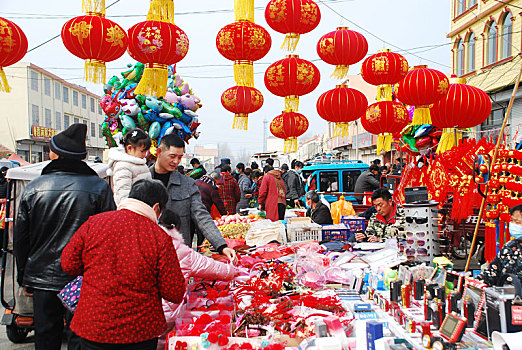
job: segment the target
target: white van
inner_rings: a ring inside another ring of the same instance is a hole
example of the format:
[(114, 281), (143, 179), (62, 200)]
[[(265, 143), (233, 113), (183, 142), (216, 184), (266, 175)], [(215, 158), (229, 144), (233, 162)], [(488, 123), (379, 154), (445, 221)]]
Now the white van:
[(291, 161), (295, 158), (291, 158), (289, 154), (280, 153), (273, 151), (275, 152), (257, 153), (252, 155), (249, 160), (249, 165), (255, 161), (258, 165), (261, 170), (266, 164), (266, 160), (270, 158), (274, 160), (274, 168), (279, 169), (282, 164), (287, 164), (290, 168)]

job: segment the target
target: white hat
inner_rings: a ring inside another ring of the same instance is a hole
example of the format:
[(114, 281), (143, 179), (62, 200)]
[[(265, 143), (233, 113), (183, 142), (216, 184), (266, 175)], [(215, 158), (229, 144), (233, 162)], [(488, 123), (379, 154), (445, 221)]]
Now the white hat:
[(492, 341), (494, 350), (503, 350), (502, 347), (505, 344), (507, 344), (510, 350), (522, 350), (522, 332), (512, 333), (502, 333), (495, 331), (492, 334)]

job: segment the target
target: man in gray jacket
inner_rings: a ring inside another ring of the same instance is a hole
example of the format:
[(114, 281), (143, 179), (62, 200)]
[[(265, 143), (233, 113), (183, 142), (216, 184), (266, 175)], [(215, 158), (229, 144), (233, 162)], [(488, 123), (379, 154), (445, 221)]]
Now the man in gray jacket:
[(192, 246), (190, 239), (191, 225), (197, 225), (197, 227), (214, 247), (222, 254), (226, 255), (229, 259), (235, 262), (237, 258), (234, 250), (228, 247), (220, 232), (217, 228), (208, 212), (202, 202), (199, 190), (194, 180), (175, 171), (180, 163), (185, 151), (185, 143), (177, 134), (170, 134), (163, 137), (157, 149), (157, 160), (150, 170), (153, 178), (159, 180), (166, 186), (169, 198), (166, 208), (171, 210), (178, 214), (180, 218), (180, 232), (184, 238), (184, 242), (190, 247)]
[[(373, 163), (369, 168), (369, 169), (364, 171), (357, 179), (355, 186), (354, 192), (357, 193), (373, 192), (381, 186), (377, 178), (379, 171), (379, 167)], [(362, 203), (363, 199), (363, 195), (359, 196), (355, 196), (359, 203)]]
[(294, 161), (294, 168), (286, 172), (283, 178), (285, 182), (286, 188), (286, 193), (287, 205), (293, 208), (296, 206), (300, 205), (300, 199), (304, 194), (304, 185), (302, 180), (299, 174), (300, 170), (303, 168), (304, 164), (299, 161)]

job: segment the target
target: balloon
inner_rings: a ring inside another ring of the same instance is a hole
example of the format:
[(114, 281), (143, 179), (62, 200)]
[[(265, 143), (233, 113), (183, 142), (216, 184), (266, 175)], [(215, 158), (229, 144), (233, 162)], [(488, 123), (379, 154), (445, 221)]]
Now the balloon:
[(433, 128), (433, 126), (428, 124), (424, 125), (421, 125), (417, 130), (414, 135), (415, 138), (420, 138), (429, 134), (429, 133)]
[(419, 139), (415, 142), (415, 147), (418, 149), (422, 149), (429, 146), (431, 142), (431, 138), (427, 136)]
[(124, 128), (128, 130), (130, 130), (136, 128), (136, 125), (134, 121), (131, 116), (126, 115), (122, 115), (121, 114), (120, 119)]
[(161, 126), (159, 122), (155, 121), (150, 125), (148, 133), (149, 133), (149, 137), (152, 139), (156, 139), (159, 135), (160, 134)]

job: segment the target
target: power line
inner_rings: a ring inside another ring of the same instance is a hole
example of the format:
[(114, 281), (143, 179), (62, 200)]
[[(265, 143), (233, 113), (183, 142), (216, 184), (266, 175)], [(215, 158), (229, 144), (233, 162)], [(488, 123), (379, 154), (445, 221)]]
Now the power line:
[(508, 3), (504, 1), (500, 0), (494, 0), (496, 1), (503, 4), (510, 6), (512, 6), (516, 8), (522, 9), (522, 7)]

